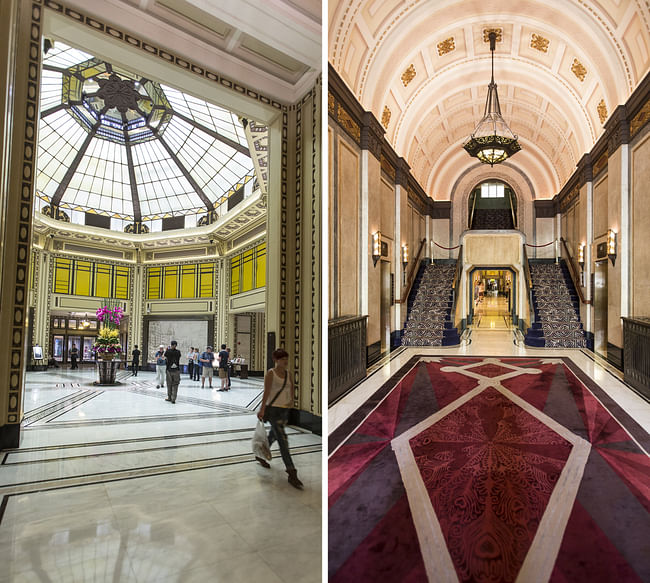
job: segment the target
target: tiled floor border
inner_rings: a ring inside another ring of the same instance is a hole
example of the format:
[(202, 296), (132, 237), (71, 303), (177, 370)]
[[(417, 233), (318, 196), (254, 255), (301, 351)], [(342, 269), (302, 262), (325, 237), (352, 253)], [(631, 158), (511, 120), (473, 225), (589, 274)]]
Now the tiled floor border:
[[(171, 469), (154, 473), (149, 473), (142, 475), (125, 476), (93, 481), (49, 487), (49, 488), (38, 487), (32, 490), (27, 490), (13, 493), (3, 494), (0, 504), (0, 526), (1, 526), (8, 502), (10, 497), (25, 494), (36, 494), (48, 491), (67, 489), (133, 479), (151, 477), (184, 472), (234, 465), (256, 464), (255, 460), (252, 460), (250, 454), (245, 454), (245, 456), (226, 456), (223, 458), (219, 458), (219, 462), (198, 467), (192, 467), (177, 469)], [(297, 448), (291, 448), (291, 453), (292, 457), (321, 452), (321, 445), (315, 446), (304, 446)]]

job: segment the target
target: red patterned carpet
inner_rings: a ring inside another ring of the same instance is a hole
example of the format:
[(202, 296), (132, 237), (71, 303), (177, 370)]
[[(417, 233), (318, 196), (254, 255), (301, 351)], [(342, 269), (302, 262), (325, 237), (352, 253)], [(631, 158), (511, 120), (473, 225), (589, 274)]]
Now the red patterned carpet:
[(329, 484), (329, 571), (331, 581), (469, 582), (550, 581), (556, 583), (597, 582), (650, 582), (650, 479), (649, 436), (567, 358), (511, 358), (415, 357), (330, 437)]

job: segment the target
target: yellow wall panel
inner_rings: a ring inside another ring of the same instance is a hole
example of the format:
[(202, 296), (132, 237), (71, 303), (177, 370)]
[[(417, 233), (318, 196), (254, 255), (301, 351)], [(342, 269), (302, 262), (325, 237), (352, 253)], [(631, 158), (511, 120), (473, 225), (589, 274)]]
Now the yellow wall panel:
[(231, 295), (235, 295), (241, 292), (240, 285), (241, 258), (242, 256), (238, 256), (238, 257), (231, 259)]
[(114, 292), (112, 297), (119, 299), (129, 299), (130, 270), (129, 268), (114, 266)]
[(93, 265), (91, 262), (83, 261), (76, 261), (75, 272), (74, 295), (91, 296), (92, 269)]
[(186, 265), (181, 267), (181, 283), (180, 298), (192, 298), (197, 297), (196, 290), (196, 276), (197, 266), (193, 265)]
[(54, 293), (61, 293), (65, 294), (70, 293), (70, 283), (72, 260), (57, 258), (54, 264), (54, 285), (53, 289)]
[(161, 268), (149, 268), (148, 273), (147, 299), (160, 299), (161, 277)]
[(96, 264), (95, 275), (95, 292), (94, 294), (96, 297), (107, 298), (111, 297), (111, 280), (112, 266), (105, 264)]
[(236, 294), (264, 287), (266, 282), (266, 243), (262, 243), (256, 247), (231, 258), (231, 296)]
[(213, 297), (214, 264), (199, 264), (199, 297)]
[(164, 268), (164, 275), (163, 280), (164, 284), (163, 289), (163, 297), (166, 299), (178, 298), (178, 288), (179, 270), (178, 266), (169, 266)]
[(253, 290), (253, 250), (243, 253), (242, 272), (241, 291), (243, 292)]
[(255, 275), (255, 288), (265, 287), (266, 267), (266, 244), (263, 244), (257, 247), (257, 253)]

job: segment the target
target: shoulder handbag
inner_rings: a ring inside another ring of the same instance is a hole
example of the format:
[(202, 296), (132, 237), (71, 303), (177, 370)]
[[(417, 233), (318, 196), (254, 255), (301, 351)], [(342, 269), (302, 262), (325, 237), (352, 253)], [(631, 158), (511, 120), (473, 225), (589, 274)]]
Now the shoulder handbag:
[(263, 418), (264, 423), (269, 421), (269, 409), (283, 391), (286, 385), (288, 376), (288, 372), (287, 370), (285, 376), (284, 381), (282, 387), (276, 394), (269, 404), (265, 406), (265, 412)]

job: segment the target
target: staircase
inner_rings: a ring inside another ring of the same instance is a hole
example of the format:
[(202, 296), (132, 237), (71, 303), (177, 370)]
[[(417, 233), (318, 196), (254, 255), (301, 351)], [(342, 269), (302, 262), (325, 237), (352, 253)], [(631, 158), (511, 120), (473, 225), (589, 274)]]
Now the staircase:
[(453, 317), (451, 313), (453, 300), (453, 281), (456, 269), (456, 262), (421, 265), (409, 297), (408, 308), (408, 315), (402, 335), (402, 346), (440, 346), (455, 345), (460, 343), (458, 331), (453, 325)]
[(475, 209), (471, 228), (479, 230), (496, 230), (513, 229), (512, 211), (509, 209)]
[(580, 318), (578, 298), (567, 267), (563, 260), (558, 264), (529, 260), (531, 278), (533, 286), (532, 292), (535, 321), (525, 334), (525, 344), (532, 347), (571, 348), (586, 347), (586, 340)]

